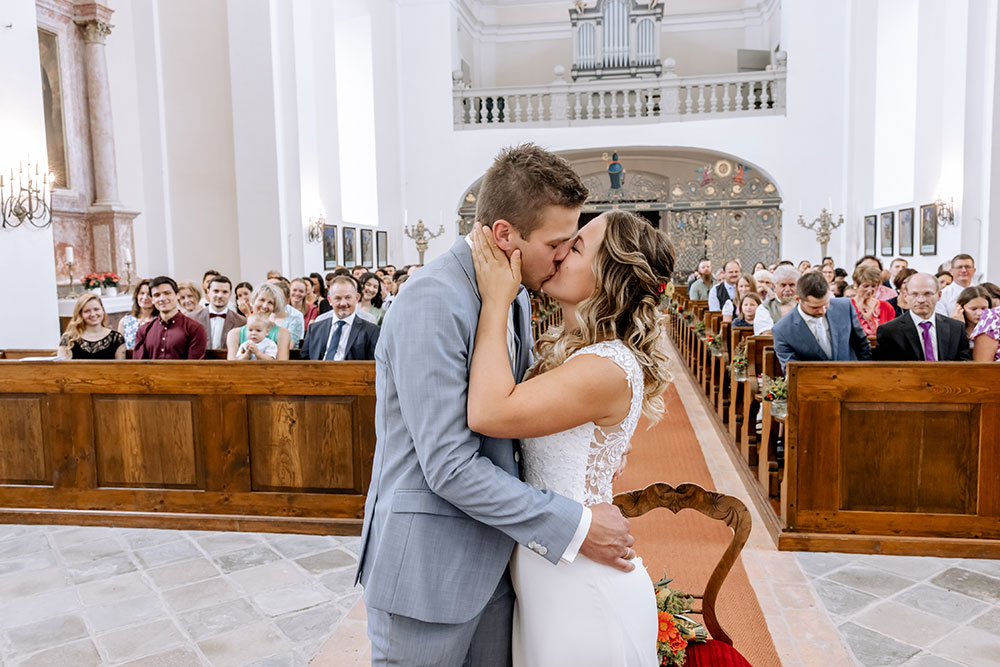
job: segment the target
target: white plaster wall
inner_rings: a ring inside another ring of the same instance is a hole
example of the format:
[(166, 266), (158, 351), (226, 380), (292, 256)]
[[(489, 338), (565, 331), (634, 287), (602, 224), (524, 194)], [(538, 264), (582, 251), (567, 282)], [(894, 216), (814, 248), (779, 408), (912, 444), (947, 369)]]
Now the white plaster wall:
[[(0, 6), (0, 61), (9, 63), (4, 78), (5, 91), (0, 100), (0, 166), (6, 187), (12, 165), (17, 170), (20, 160), (47, 156), (45, 135), (35, 8), (34, 0), (5, 0)], [(59, 338), (56, 302), (56, 284), (52, 229), (37, 230), (22, 227), (14, 230), (0, 230), (0, 280), (13, 288), (6, 289), (6, 304), (9, 312), (18, 314), (0, 321), (0, 348), (55, 348)]]

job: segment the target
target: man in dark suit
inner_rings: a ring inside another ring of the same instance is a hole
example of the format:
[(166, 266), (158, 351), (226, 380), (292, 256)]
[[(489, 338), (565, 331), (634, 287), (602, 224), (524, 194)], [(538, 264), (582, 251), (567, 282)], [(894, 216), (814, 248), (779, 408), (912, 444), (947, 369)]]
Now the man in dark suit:
[(374, 353), (379, 334), (379, 327), (359, 317), (356, 312), (361, 295), (358, 281), (348, 275), (337, 275), (331, 282), (328, 294), (328, 299), (333, 307), (332, 311), (318, 318), (310, 325), (302, 342), (300, 354), (300, 359), (337, 361), (350, 360), (374, 360)]
[(244, 317), (229, 307), (232, 288), (231, 282), (228, 277), (216, 274), (210, 281), (206, 294), (209, 305), (191, 314), (190, 318), (203, 326), (207, 335), (207, 349), (226, 349), (227, 335), (231, 329), (243, 326), (246, 322)]
[(807, 272), (796, 282), (797, 307), (779, 320), (772, 329), (775, 352), (783, 369), (789, 361), (840, 361), (871, 360), (872, 354), (870, 345), (850, 300), (842, 298), (830, 299), (829, 286), (820, 272)]
[(878, 327), (875, 359), (882, 361), (971, 361), (971, 354), (963, 323), (956, 319), (934, 313), (941, 293), (937, 278), (929, 274), (919, 273), (911, 276), (904, 287), (910, 310), (892, 321)]

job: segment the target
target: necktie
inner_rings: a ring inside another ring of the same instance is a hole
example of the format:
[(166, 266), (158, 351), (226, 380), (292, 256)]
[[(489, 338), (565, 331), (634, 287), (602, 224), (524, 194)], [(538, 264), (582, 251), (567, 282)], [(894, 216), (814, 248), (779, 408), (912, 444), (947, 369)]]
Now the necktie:
[(223, 320), (226, 316), (225, 312), (221, 314), (217, 313), (210, 313), (209, 315), (210, 319), (213, 318), (223, 318)]
[(820, 318), (814, 318), (811, 322), (811, 327), (819, 345), (827, 357), (832, 359), (832, 349), (827, 334), (824, 321)]
[(341, 338), (343, 328), (345, 324), (345, 320), (338, 320), (334, 326), (335, 326), (334, 332), (328, 345), (324, 358), (327, 361), (333, 361), (337, 352)]
[(936, 361), (930, 332), (931, 322), (921, 322), (919, 325), (922, 330), (922, 337), (924, 349), (925, 361)]

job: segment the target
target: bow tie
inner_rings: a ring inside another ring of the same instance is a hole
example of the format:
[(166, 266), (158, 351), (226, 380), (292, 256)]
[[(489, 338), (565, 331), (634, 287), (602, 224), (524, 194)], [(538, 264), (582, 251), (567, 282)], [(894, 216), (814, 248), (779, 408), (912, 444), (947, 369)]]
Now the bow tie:
[(210, 319), (213, 318), (225, 318), (227, 314), (223, 313), (221, 314), (215, 313), (210, 313), (209, 315)]

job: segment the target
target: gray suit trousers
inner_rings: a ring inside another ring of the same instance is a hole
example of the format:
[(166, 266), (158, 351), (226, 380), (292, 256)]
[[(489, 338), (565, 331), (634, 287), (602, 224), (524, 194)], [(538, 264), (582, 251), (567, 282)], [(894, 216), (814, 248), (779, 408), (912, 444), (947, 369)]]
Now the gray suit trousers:
[(372, 667), (511, 667), (511, 643), (514, 596), (509, 574), (505, 573), (486, 607), (470, 621), (455, 624), (431, 623), (375, 609), (368, 609), (368, 633), (372, 643)]

